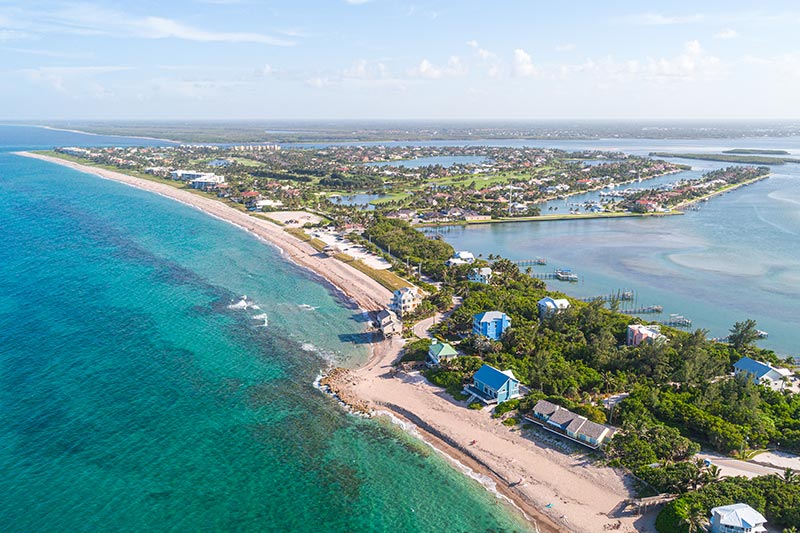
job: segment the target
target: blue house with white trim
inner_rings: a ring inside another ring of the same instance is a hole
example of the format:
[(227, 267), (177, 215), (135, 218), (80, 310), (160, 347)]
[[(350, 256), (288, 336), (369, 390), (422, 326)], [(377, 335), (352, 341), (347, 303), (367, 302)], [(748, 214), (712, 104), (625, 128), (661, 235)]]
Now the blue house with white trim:
[(489, 311), (474, 315), (472, 333), (476, 335), (481, 335), (499, 341), (504, 331), (510, 327), (510, 318), (504, 313), (497, 311)]
[(465, 393), (471, 395), (468, 403), (472, 402), (476, 399), (486, 404), (500, 403), (520, 397), (519, 387), (520, 383), (515, 377), (511, 370), (501, 371), (485, 363), (473, 376), (473, 382), (464, 388)]

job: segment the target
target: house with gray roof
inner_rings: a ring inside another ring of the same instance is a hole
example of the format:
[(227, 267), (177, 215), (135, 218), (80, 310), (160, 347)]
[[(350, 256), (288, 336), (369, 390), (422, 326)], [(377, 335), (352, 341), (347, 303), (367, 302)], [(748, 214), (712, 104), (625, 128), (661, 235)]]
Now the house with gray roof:
[(559, 434), (588, 447), (595, 449), (602, 445), (604, 441), (611, 438), (614, 433), (614, 429), (608, 426), (590, 421), (587, 418), (546, 400), (539, 400), (533, 409), (533, 416), (525, 415), (526, 419), (539, 425), (548, 430)]

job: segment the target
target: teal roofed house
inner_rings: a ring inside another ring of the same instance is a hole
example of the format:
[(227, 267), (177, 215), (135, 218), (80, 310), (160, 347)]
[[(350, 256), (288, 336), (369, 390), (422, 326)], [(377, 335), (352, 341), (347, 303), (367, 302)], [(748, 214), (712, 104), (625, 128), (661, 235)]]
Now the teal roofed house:
[(458, 355), (457, 352), (450, 344), (441, 342), (437, 340), (433, 340), (428, 350), (428, 353), (426, 361), (426, 365), (430, 367), (434, 366), (438, 366), (441, 362), (450, 360), (454, 358)]
[(510, 318), (504, 313), (497, 311), (489, 311), (482, 313), (473, 316), (473, 326), (472, 333), (476, 335), (482, 335), (494, 340), (500, 340), (504, 331), (510, 327)]
[(471, 403), (476, 399), (486, 404), (502, 403), (506, 401), (520, 397), (519, 387), (520, 383), (515, 377), (511, 370), (501, 371), (485, 363), (473, 376), (473, 382), (464, 389), (465, 393), (471, 395), (467, 403)]

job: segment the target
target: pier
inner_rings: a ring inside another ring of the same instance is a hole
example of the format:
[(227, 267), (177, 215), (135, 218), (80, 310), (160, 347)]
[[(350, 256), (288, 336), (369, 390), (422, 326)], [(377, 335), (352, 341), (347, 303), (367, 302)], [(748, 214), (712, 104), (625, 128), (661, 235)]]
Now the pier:
[(595, 301), (599, 299), (606, 303), (614, 301), (633, 301), (635, 298), (635, 294), (633, 290), (619, 289), (615, 292), (611, 293), (607, 295), (581, 298), (581, 301), (586, 302), (591, 302)]
[(511, 262), (521, 268), (523, 267), (536, 266), (542, 266), (547, 264), (546, 258), (535, 258), (533, 259), (512, 260)]
[(692, 320), (687, 318), (682, 315), (674, 314), (670, 314), (669, 319), (662, 321), (658, 321), (658, 323), (664, 325), (673, 327), (684, 328), (688, 328), (692, 326)]
[(652, 305), (650, 306), (639, 307), (628, 309), (622, 309), (621, 312), (628, 314), (633, 314), (637, 315), (642, 314), (659, 314), (663, 312), (663, 306), (657, 305)]
[(533, 278), (544, 280), (555, 280), (573, 282), (579, 282), (579, 275), (575, 273), (568, 269), (562, 269), (560, 270), (556, 270), (552, 273), (535, 273), (531, 274)]

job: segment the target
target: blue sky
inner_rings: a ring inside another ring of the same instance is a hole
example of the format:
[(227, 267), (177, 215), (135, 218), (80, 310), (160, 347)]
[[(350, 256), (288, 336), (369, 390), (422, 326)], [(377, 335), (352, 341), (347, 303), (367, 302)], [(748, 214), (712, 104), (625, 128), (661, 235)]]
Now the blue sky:
[(380, 118), (439, 119), (665, 118), (799, 118), (800, 83), (800, 6), (795, 2), (695, 2), (480, 0), (364, 0), (272, 1), (268, 0), (0, 1), (0, 119), (161, 119)]

